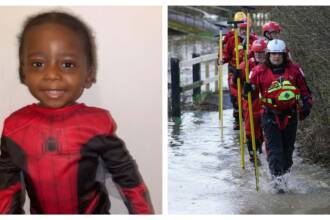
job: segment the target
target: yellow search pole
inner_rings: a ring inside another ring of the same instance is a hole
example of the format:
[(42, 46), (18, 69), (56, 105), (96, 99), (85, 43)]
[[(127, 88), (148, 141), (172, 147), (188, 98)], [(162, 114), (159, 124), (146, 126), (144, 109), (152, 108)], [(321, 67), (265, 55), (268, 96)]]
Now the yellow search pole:
[[(239, 116), (239, 124), (240, 142), (241, 159), (241, 163), (242, 169), (245, 169), (244, 149), (243, 140), (243, 136), (242, 117), (242, 109), (241, 90), (241, 81), (239, 77), (238, 76), (237, 81), (238, 102)], [(238, 38), (238, 30), (237, 25), (236, 23), (234, 36), (235, 40), (236, 64), (236, 69), (239, 69), (239, 63)]]
[(222, 49), (223, 51), (222, 44), (222, 32), (220, 29), (219, 34), (219, 53), (218, 72), (218, 102), (219, 120), (219, 126), (221, 130), (221, 137), (223, 137), (223, 91), (222, 86), (223, 80), (222, 61)]
[[(256, 176), (256, 191), (259, 191), (259, 172), (257, 162), (256, 143), (255, 138), (254, 127), (253, 112), (252, 105), (252, 101), (251, 92), (248, 92), (248, 106), (250, 125), (251, 135), (253, 152), (254, 156), (255, 178)], [(248, 83), (250, 82), (249, 77), (249, 67), (248, 58), (249, 42), (249, 38), (250, 32), (249, 34), (250, 26), (250, 15), (248, 12), (247, 17), (247, 29), (246, 34), (247, 36), (246, 41), (245, 60), (245, 70), (246, 82)]]

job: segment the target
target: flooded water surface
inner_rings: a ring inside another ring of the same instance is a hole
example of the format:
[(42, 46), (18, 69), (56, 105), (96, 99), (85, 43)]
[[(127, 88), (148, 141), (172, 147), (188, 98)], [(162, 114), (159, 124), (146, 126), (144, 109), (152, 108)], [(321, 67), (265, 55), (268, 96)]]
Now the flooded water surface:
[[(330, 214), (330, 176), (329, 171), (316, 166), (304, 164), (298, 156), (294, 154), (294, 163), (291, 173), (286, 177), (288, 181), (288, 192), (284, 194), (276, 194), (273, 190), (265, 154), (259, 155), (261, 159), (259, 193), (255, 189), (255, 183), (254, 166), (248, 161), (247, 150), (245, 146), (245, 163), (246, 167), (243, 171), (240, 162), (239, 136), (238, 131), (232, 131), (232, 109), (226, 109), (224, 113), (224, 133), (222, 138), (219, 127), (218, 112), (199, 112), (183, 111), (180, 121), (175, 122), (170, 118), (168, 124), (168, 138), (169, 142), (168, 153), (168, 209), (170, 214), (303, 214), (307, 213), (314, 214)], [(176, 57), (182, 60), (190, 59), (193, 53), (205, 54), (217, 52), (217, 39), (208, 39), (191, 36), (169, 36), (169, 58)], [(183, 84), (192, 82), (191, 76), (192, 66), (181, 69), (181, 80)], [(224, 76), (224, 86), (226, 86), (226, 76)]]
[(168, 130), (169, 145), (168, 156), (168, 206), (170, 214), (300, 214), (311, 213), (330, 214), (330, 176), (328, 171), (317, 166), (304, 164), (298, 156), (294, 155), (294, 165), (288, 178), (288, 192), (284, 194), (276, 194), (271, 187), (271, 178), (269, 174), (267, 161), (264, 154), (259, 155), (262, 163), (260, 170), (260, 190), (256, 193), (255, 186), (254, 166), (248, 161), (248, 155), (245, 156), (246, 170), (241, 169), (240, 160), (239, 139), (238, 132), (232, 130), (232, 109), (224, 110), (224, 137), (221, 139), (218, 118), (218, 112), (184, 112), (180, 122), (169, 121)]

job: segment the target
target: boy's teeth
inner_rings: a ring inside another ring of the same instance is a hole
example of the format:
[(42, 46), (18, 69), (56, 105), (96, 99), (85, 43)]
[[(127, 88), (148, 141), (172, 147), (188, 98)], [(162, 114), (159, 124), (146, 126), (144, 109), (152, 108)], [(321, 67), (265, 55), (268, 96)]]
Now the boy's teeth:
[(57, 98), (63, 94), (65, 92), (62, 90), (47, 90), (46, 93), (49, 97), (53, 98)]

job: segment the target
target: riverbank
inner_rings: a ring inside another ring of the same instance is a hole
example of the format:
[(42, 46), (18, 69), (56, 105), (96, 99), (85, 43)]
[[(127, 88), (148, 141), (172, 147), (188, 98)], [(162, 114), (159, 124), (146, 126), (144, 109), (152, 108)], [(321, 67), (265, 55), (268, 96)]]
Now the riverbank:
[(329, 136), (330, 132), (330, 128), (319, 127), (316, 125), (312, 125), (314, 126), (309, 125), (309, 127), (304, 127), (304, 123), (308, 123), (308, 121), (302, 122), (299, 128), (297, 136), (297, 141), (300, 145), (298, 151), (302, 158), (304, 158), (304, 161), (308, 163), (317, 164), (330, 169), (330, 140)]

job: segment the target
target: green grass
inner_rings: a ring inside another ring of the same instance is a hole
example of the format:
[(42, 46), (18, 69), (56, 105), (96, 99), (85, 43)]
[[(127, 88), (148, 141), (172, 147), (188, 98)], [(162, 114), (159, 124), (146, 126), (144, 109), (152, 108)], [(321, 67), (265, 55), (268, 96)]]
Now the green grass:
[(182, 24), (174, 21), (169, 21), (168, 26), (168, 27), (173, 29), (176, 30), (180, 31), (195, 34), (202, 37), (213, 38), (213, 33), (209, 32), (207, 32), (203, 30), (187, 25)]
[(184, 32), (194, 33), (198, 33), (203, 31), (202, 30), (186, 25), (173, 21), (169, 21), (168, 25), (170, 29), (171, 28), (175, 30), (180, 30)]
[(214, 34), (210, 32), (199, 32), (201, 33), (197, 33), (197, 35), (202, 37), (209, 38), (213, 39), (214, 38)]

